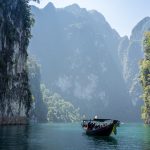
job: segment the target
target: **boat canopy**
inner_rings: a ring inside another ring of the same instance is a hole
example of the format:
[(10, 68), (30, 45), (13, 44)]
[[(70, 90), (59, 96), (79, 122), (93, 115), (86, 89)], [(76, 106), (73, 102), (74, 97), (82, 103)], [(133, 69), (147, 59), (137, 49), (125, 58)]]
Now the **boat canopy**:
[(90, 119), (87, 119), (83, 120), (83, 122), (87, 122), (88, 120), (88, 122), (92, 121), (103, 122), (108, 121), (112, 121), (117, 123), (121, 123), (120, 122), (119, 120), (107, 119), (92, 119), (94, 120)]
[(108, 121), (114, 121), (118, 122), (118, 120), (108, 119), (96, 119), (90, 120), (92, 119), (86, 119), (88, 120), (83, 120), (83, 122), (88, 121), (90, 122), (91, 121), (103, 122)]

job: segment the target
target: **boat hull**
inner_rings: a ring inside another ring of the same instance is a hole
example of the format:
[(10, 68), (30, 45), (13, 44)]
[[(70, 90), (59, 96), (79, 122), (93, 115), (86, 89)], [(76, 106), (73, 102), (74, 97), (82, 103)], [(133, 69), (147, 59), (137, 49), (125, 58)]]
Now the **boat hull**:
[(101, 128), (95, 129), (86, 129), (86, 134), (89, 135), (102, 136), (110, 136), (110, 135), (112, 132), (114, 125), (115, 124), (111, 124), (109, 125)]

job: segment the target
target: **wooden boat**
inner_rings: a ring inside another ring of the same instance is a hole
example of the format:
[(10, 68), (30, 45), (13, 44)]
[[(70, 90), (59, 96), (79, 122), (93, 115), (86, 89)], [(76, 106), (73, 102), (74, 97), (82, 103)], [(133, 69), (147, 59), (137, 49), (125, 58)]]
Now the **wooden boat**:
[(117, 128), (120, 124), (120, 121), (116, 120), (108, 119), (95, 119), (91, 120), (83, 120), (82, 126), (83, 128), (86, 132), (86, 134), (91, 135), (106, 136), (111, 136), (109, 135), (113, 132), (115, 134), (117, 134)]

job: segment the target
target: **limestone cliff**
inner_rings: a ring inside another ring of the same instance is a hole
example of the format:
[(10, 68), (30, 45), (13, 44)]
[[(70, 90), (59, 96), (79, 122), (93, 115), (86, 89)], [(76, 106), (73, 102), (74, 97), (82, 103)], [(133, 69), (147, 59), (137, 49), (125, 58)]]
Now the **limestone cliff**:
[(118, 45), (120, 42), (121, 38), (117, 32), (113, 29), (111, 27), (106, 20), (103, 15), (96, 11), (89, 11), (74, 4), (64, 8), (57, 8), (50, 2), (45, 8), (39, 9), (33, 6), (32, 9), (35, 19), (35, 24), (32, 30), (33, 37), (30, 43), (31, 54), (36, 55), (37, 58), (42, 66), (41, 73), (42, 80), (48, 89), (52, 89), (52, 92), (61, 94), (60, 95), (65, 99), (69, 100), (76, 108), (80, 107), (80, 113), (92, 117), (96, 114), (100, 114), (104, 117), (117, 118), (125, 121), (130, 120), (137, 120), (140, 116), (133, 111), (134, 107), (132, 104), (119, 66), (120, 62), (118, 55)]
[(0, 3), (0, 124), (22, 124), (27, 123), (27, 119), (31, 105), (31, 94), (29, 88), (28, 81), (28, 77), (26, 64), (27, 56), (27, 48), (29, 41), (30, 36), (31, 38), (30, 31), (32, 21), (30, 12), (30, 8), (27, 0), (1, 0)]
[[(131, 36), (129, 39), (126, 37), (122, 38), (122, 41), (120, 42), (119, 49), (118, 54), (119, 52), (119, 57), (121, 61), (121, 65), (123, 77), (125, 81), (130, 94), (132, 99), (132, 103), (135, 105), (139, 105), (139, 103), (141, 107), (142, 100), (141, 102), (140, 97), (141, 93), (142, 95), (142, 90), (139, 81), (139, 64), (140, 60), (144, 57), (143, 42), (144, 37), (144, 33), (149, 30), (150, 26), (150, 17), (147, 17), (143, 19), (133, 28)], [(140, 108), (139, 109), (140, 111)]]
[(40, 84), (41, 86), (41, 79), (40, 66), (35, 58), (30, 57), (28, 60), (28, 63), (29, 79), (30, 82), (29, 82), (33, 100), (33, 103), (31, 111), (31, 115), (30, 115), (32, 120), (35, 122), (47, 122), (47, 114), (48, 112), (46, 104), (44, 103), (42, 94)]

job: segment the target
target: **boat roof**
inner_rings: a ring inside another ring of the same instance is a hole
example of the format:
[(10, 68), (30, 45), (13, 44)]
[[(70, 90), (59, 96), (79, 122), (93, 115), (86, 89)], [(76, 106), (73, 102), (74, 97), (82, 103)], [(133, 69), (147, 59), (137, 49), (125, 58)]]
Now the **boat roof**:
[[(113, 119), (86, 119), (82, 121), (93, 121), (102, 122), (109, 121), (113, 121)], [(116, 121), (118, 121), (117, 119)]]

